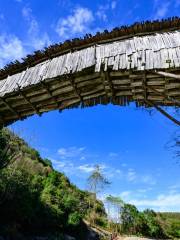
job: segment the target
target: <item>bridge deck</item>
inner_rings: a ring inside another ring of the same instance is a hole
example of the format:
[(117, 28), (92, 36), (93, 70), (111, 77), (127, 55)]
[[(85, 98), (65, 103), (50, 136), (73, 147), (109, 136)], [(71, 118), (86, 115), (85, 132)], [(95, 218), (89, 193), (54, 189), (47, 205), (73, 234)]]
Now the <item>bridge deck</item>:
[(57, 57), (47, 60), (0, 80), (0, 123), (6, 125), (12, 122), (34, 114), (40, 114), (55, 109), (61, 110), (81, 106), (81, 107), (92, 106), (98, 104), (106, 104), (111, 103), (119, 105), (125, 105), (134, 100), (138, 106), (147, 106), (148, 101), (151, 101), (157, 105), (166, 106), (179, 106), (180, 98), (180, 77), (175, 78), (170, 75), (165, 75), (157, 73), (156, 71), (163, 71), (176, 74), (180, 73), (180, 30), (173, 30), (175, 31), (153, 33), (140, 36), (134, 36), (124, 39), (115, 39), (114, 41), (98, 44), (74, 51), (70, 51)]

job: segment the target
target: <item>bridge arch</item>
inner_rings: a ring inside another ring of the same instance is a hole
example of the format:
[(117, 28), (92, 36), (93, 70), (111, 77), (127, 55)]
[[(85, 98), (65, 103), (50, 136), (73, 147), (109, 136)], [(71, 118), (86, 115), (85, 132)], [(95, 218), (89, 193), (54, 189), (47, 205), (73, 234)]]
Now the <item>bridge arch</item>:
[(61, 111), (68, 108), (85, 107), (93, 106), (99, 104), (106, 104), (110, 103), (123, 106), (127, 105), (131, 102), (136, 102), (137, 107), (141, 106), (154, 107), (177, 124), (180, 125), (179, 121), (175, 119), (163, 110), (160, 106), (180, 106), (180, 19), (174, 17), (173, 19), (160, 22), (136, 24), (127, 28), (116, 29), (109, 33), (104, 33), (93, 37), (88, 36), (82, 40), (76, 40), (59, 45), (52, 46), (44, 51), (38, 51), (33, 55), (28, 57), (21, 63), (18, 62), (11, 64), (0, 71), (0, 124), (5, 126), (20, 119), (23, 119), (34, 114), (40, 115), (44, 112), (57, 109)]

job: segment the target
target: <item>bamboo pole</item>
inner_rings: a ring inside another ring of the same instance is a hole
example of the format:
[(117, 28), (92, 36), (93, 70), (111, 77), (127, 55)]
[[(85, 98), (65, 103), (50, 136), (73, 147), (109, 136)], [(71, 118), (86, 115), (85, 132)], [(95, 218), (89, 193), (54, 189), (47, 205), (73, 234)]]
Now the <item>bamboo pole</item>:
[(154, 107), (161, 113), (170, 120), (179, 126), (180, 126), (180, 121), (176, 119), (169, 114), (164, 110), (151, 101), (149, 100), (145, 100), (147, 99), (143, 100), (150, 106)]

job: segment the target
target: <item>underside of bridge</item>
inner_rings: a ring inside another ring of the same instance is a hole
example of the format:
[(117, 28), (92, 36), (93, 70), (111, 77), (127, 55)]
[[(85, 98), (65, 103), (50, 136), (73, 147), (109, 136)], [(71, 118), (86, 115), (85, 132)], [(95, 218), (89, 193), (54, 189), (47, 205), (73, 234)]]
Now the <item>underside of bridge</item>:
[(117, 105), (123, 106), (127, 105), (131, 102), (136, 102), (136, 106), (154, 107), (180, 126), (180, 122), (172, 117), (163, 110), (160, 106), (180, 106), (180, 19), (174, 18), (159, 22), (136, 24), (127, 28), (121, 28), (114, 30), (110, 33), (106, 32), (93, 37), (88, 35), (84, 39), (69, 41), (59, 45), (51, 46), (43, 51), (39, 51), (32, 55), (25, 58), (23, 62), (16, 62), (7, 66), (0, 71), (0, 124), (5, 126), (20, 119), (23, 119), (34, 114), (40, 115), (44, 112), (57, 109), (61, 110), (78, 107), (87, 107), (99, 104), (106, 104), (111, 103)]

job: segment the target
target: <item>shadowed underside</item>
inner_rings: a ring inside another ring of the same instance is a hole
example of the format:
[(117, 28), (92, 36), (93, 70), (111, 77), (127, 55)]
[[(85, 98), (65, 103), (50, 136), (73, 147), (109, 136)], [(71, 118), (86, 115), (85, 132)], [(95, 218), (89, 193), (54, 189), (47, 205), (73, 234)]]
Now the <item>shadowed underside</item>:
[(62, 53), (55, 57), (41, 61), (30, 67), (23, 68), (16, 73), (5, 77), (4, 79), (0, 80), (0, 124), (7, 125), (19, 119), (23, 119), (30, 115), (37, 114), (41, 115), (44, 112), (56, 109), (62, 110), (68, 108), (93, 106), (99, 104), (106, 104), (111, 103), (123, 106), (135, 101), (138, 106), (146, 106), (159, 108), (159, 106), (180, 106), (180, 28), (174, 30), (154, 32), (131, 36), (121, 37), (107, 40), (102, 42), (91, 44), (91, 46), (82, 46), (82, 48), (77, 50), (71, 49), (66, 53)]

